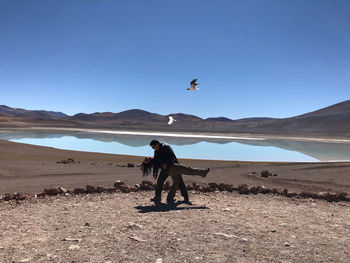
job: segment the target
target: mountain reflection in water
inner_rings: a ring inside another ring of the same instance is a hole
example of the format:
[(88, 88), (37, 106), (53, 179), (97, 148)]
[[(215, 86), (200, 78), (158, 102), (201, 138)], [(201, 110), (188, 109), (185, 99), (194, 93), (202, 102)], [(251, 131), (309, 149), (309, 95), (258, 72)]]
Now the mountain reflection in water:
[[(253, 157), (260, 151), (265, 150), (270, 147), (277, 148), (282, 152), (286, 151), (291, 154), (298, 153), (306, 158), (299, 157), (294, 160), (283, 160), (286, 161), (344, 161), (350, 160), (350, 144), (304, 141), (282, 140), (266, 140), (228, 139), (170, 137), (166, 136), (128, 135), (104, 133), (94, 133), (79, 131), (58, 131), (54, 130), (50, 131), (38, 130), (14, 130), (0, 133), (0, 139), (5, 140), (28, 143), (39, 145), (61, 148), (60, 145), (48, 145), (42, 144), (40, 139), (55, 139), (59, 141), (67, 137), (72, 137), (78, 139), (87, 139), (107, 143), (117, 143), (121, 145), (134, 148), (139, 147), (144, 149), (139, 152), (134, 149), (129, 154), (144, 155), (152, 153), (152, 149), (148, 149), (149, 142), (153, 139), (157, 139), (162, 142), (165, 142), (173, 146), (179, 157), (186, 156), (182, 149), (187, 149), (187, 151), (193, 151), (193, 155), (184, 158), (202, 158), (203, 155), (196, 157), (195, 151), (209, 151), (208, 158), (204, 157), (204, 159), (220, 159), (233, 160), (225, 156), (234, 151), (250, 151), (244, 156), (240, 157), (247, 161), (253, 160), (256, 161), (266, 161), (267, 159), (271, 161), (283, 161), (273, 156), (266, 156), (261, 160), (259, 156)], [(82, 150), (73, 148), (69, 150)], [(266, 154), (272, 154), (268, 150)], [(79, 143), (86, 143), (85, 140)], [(213, 151), (218, 151), (216, 155)], [(128, 154), (123, 152), (119, 154)], [(241, 148), (244, 144), (246, 147)], [(275, 153), (279, 154), (279, 150)], [(192, 146), (186, 148), (185, 146)]]

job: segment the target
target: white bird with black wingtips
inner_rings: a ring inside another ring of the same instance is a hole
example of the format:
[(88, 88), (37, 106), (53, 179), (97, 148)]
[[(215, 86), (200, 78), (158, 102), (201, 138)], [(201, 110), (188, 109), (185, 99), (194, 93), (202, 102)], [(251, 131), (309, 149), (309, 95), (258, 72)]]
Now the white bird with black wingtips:
[(175, 121), (177, 121), (171, 116), (169, 116), (168, 125), (170, 125)]
[(197, 82), (196, 84), (197, 78), (196, 78), (194, 79), (190, 82), (190, 88), (186, 89), (188, 90), (192, 90), (190, 91), (195, 90), (199, 90), (199, 89), (195, 87), (199, 84)]

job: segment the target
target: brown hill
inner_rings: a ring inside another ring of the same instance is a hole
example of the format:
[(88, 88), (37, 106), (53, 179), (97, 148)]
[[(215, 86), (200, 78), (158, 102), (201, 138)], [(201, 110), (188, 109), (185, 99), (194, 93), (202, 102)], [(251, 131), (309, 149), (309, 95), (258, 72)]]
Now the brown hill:
[[(133, 109), (117, 113), (107, 112), (98, 112), (90, 114), (80, 113), (73, 116), (68, 116), (61, 112), (39, 111), (30, 111), (22, 109), (11, 108), (6, 106), (0, 106), (0, 122), (3, 127), (19, 125), (26, 126), (33, 126), (81, 127), (100, 128), (123, 129), (131, 129), (173, 131), (204, 132), (237, 133), (258, 133), (288, 135), (305, 135), (350, 136), (350, 100), (308, 113), (293, 117), (280, 119), (261, 117), (247, 118), (234, 120), (224, 117), (215, 117), (204, 119), (196, 116), (183, 113), (179, 113), (164, 115), (153, 113), (138, 109)], [(168, 125), (168, 118), (170, 115), (176, 120), (172, 125)]]
[(49, 118), (47, 119), (53, 118), (66, 117), (67, 115), (61, 112), (50, 111), (40, 110), (27, 110), (19, 108), (12, 108), (5, 105), (0, 105), (0, 116), (15, 117), (29, 118), (33, 119), (38, 118)]

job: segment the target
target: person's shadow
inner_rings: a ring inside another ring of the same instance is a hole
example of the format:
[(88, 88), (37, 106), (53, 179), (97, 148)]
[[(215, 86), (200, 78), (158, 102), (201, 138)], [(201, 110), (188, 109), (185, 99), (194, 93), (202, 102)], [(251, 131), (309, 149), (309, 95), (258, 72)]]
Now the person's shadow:
[(179, 207), (180, 204), (184, 204), (186, 202), (182, 201), (178, 201), (178, 202), (171, 204), (160, 203), (155, 205), (141, 206), (136, 206), (135, 208), (140, 211), (138, 212), (140, 213), (159, 212), (165, 212), (173, 210), (182, 210), (201, 209), (209, 209), (208, 207), (204, 206), (191, 206), (193, 205), (187, 206), (183, 206)]

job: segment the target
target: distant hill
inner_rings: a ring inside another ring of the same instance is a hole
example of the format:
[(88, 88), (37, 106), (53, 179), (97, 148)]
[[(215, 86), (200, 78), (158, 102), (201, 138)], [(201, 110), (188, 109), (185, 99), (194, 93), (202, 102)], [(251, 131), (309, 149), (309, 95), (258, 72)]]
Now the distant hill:
[[(116, 129), (152, 130), (161, 131), (209, 132), (232, 133), (272, 134), (287, 135), (305, 135), (350, 136), (350, 101), (348, 100), (308, 113), (288, 118), (280, 118), (256, 117), (233, 120), (225, 117), (212, 117), (204, 119), (197, 116), (183, 113), (176, 113), (167, 115), (163, 115), (146, 111), (139, 109), (134, 109), (123, 111), (118, 113), (106, 112), (98, 112), (89, 114), (81, 113), (72, 116), (68, 116), (62, 112), (58, 112), (39, 110), (28, 110), (13, 108), (3, 105), (0, 106), (0, 127), (17, 126), (42, 126), (65, 127), (105, 128)], [(167, 125), (169, 116), (173, 117), (175, 121), (172, 125)]]
[(51, 118), (62, 117), (66, 117), (67, 115), (61, 112), (48, 111), (40, 110), (27, 110), (19, 108), (12, 108), (4, 105), (0, 105), (0, 116), (16, 117), (33, 118)]

